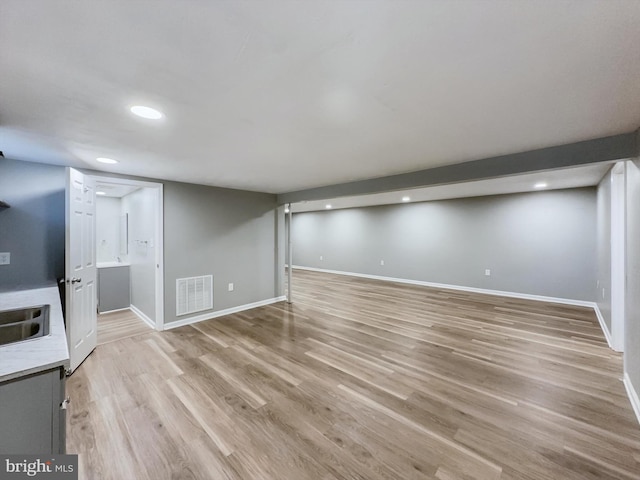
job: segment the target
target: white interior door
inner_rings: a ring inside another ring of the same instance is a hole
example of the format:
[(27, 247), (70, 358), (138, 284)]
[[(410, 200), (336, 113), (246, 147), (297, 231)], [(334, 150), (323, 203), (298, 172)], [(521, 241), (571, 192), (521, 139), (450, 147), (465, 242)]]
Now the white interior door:
[(66, 296), (66, 331), (70, 357), (70, 366), (72, 373), (97, 346), (97, 323), (96, 304), (97, 300), (96, 283), (95, 216), (95, 181), (76, 170), (67, 168), (66, 208), (66, 262), (65, 266)]

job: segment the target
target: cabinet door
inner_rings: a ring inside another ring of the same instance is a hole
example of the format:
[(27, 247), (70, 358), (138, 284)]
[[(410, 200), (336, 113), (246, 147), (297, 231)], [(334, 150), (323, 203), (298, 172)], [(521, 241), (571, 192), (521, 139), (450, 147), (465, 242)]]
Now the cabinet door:
[[(32, 375), (0, 384), (0, 452), (7, 454), (34, 454), (57, 453), (53, 451), (53, 423), (59, 421), (59, 406), (58, 397), (53, 398), (53, 392), (60, 392), (60, 370), (53, 370), (46, 372)], [(60, 430), (56, 427), (56, 436)]]
[(52, 395), (52, 409), (53, 414), (52, 423), (52, 452), (62, 454), (66, 453), (66, 404), (65, 400), (66, 396), (66, 377), (64, 369), (60, 368), (57, 372), (57, 381), (54, 381)]

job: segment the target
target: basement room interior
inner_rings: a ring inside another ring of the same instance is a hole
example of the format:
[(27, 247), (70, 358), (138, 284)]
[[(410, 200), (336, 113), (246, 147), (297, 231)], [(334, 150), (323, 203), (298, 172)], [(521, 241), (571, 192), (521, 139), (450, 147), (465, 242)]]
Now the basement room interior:
[(2, 0), (0, 14), (0, 478), (260, 480), (625, 480), (640, 479), (640, 18), (638, 0), (475, 1), (407, 0), (239, 0), (137, 1)]

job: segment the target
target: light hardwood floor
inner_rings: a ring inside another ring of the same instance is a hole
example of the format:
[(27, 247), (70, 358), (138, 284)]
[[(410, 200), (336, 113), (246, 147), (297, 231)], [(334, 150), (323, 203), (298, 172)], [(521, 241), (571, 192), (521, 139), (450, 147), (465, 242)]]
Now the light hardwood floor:
[(97, 321), (98, 328), (97, 331), (97, 343), (100, 345), (107, 343), (142, 334), (146, 334), (152, 331), (151, 327), (147, 324), (130, 310), (126, 309), (108, 313), (98, 314)]
[(281, 303), (164, 332), (135, 336), (99, 346), (67, 382), (72, 401), (68, 418), (68, 452), (80, 454), (80, 479), (323, 479), (519, 479), (640, 479), (640, 430), (621, 382), (621, 356), (608, 349), (593, 312), (589, 309), (307, 272), (294, 272), (294, 305)]

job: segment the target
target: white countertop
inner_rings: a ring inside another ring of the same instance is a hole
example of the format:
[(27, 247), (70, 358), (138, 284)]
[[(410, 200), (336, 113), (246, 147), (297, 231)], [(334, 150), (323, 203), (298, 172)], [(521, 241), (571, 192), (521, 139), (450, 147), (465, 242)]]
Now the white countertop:
[(49, 335), (19, 343), (14, 343), (0, 346), (0, 382), (61, 366), (69, 367), (69, 356), (58, 287), (52, 287), (0, 293), (0, 311), (46, 304), (50, 305), (49, 315), (50, 315)]
[(110, 262), (98, 262), (97, 261), (96, 266), (98, 269), (103, 268), (122, 267), (129, 266), (131, 265), (127, 262), (108, 261)]

